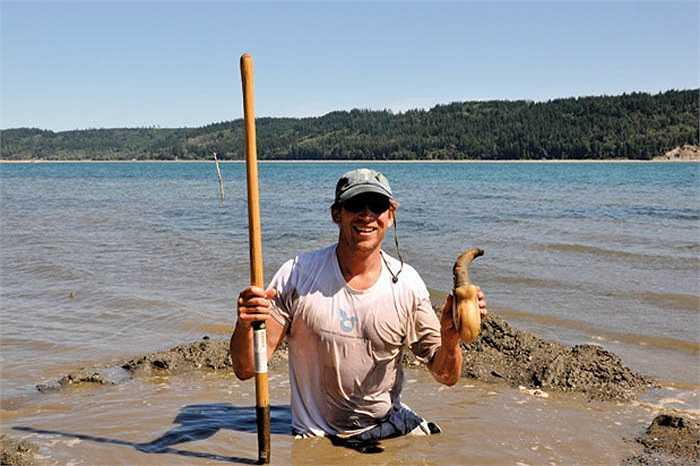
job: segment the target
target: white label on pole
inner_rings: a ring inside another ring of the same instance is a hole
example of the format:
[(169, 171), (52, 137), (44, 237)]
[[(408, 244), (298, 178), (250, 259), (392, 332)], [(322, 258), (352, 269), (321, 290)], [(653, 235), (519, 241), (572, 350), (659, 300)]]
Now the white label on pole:
[(258, 330), (254, 330), (254, 347), (255, 365), (255, 369), (256, 373), (268, 373), (267, 360), (266, 333), (266, 329), (260, 329)]

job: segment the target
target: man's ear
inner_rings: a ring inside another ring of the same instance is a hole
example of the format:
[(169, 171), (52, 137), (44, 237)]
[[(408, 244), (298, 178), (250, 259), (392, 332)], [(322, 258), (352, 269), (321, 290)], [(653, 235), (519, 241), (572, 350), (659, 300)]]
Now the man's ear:
[(334, 223), (339, 224), (340, 222), (340, 207), (335, 205), (331, 206), (331, 216)]

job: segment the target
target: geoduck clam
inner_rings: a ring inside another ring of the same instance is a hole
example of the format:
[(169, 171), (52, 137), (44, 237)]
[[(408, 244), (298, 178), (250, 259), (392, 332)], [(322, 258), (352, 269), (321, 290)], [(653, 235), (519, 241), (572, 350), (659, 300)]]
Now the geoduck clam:
[(455, 327), (460, 335), (460, 338), (466, 343), (471, 343), (478, 337), (481, 325), (481, 319), (477, 296), (479, 288), (470, 281), (468, 268), (474, 259), (483, 255), (485, 250), (477, 248), (470, 248), (460, 254), (455, 263), (453, 269), (454, 286), (453, 291), (453, 319)]

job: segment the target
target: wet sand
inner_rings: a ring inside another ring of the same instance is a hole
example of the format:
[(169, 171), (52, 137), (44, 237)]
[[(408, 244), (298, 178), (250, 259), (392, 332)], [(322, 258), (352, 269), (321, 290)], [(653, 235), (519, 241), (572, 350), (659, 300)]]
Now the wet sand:
[[(693, 411), (684, 413), (683, 428), (670, 430), (658, 425), (647, 442), (644, 433), (663, 405), (644, 401), (650, 391), (671, 390), (651, 387), (649, 379), (628, 369), (616, 356), (599, 348), (568, 348), (515, 329), (497, 316), (485, 320), (479, 340), (465, 349), (464, 377), (454, 388), (438, 385), (427, 371), (409, 358), (405, 358), (407, 380), (402, 399), (422, 415), (444, 427), (443, 434), (427, 438), (401, 438), (382, 442), (384, 452), (371, 455), (333, 446), (325, 439), (293, 440), (289, 433), (289, 386), (285, 351), (279, 351), (271, 362), (270, 393), (273, 410), (272, 434), (273, 464), (410, 464), (621, 464), (645, 464), (646, 459), (665, 458), (681, 463), (697, 457), (697, 447), (688, 446), (688, 433), (693, 432)], [(73, 371), (43, 386), (32, 396), (4, 401), (0, 414), (2, 432), (35, 445), (35, 464), (194, 464), (217, 463), (250, 464), (257, 458), (253, 381), (238, 382), (232, 374), (226, 339), (208, 339), (125, 361), (116, 365)], [(660, 442), (659, 430), (671, 433)], [(680, 442), (687, 447), (667, 449)]]

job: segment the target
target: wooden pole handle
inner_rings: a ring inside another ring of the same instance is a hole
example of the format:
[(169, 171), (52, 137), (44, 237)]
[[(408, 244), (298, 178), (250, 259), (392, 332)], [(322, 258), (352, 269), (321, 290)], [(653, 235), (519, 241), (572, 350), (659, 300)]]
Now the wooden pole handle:
[(245, 129), (247, 184), (249, 225), (249, 245), (251, 272), (251, 285), (264, 288), (264, 283), (261, 230), (260, 220), (256, 136), (254, 101), (253, 63), (252, 57), (247, 53), (242, 55), (240, 61), (243, 95)]
[[(250, 278), (251, 286), (264, 287), (261, 226), (260, 221), (259, 196), (254, 100), (253, 65), (252, 57), (246, 53), (241, 56), (240, 62), (243, 96), (245, 129), (247, 186), (249, 227)], [(266, 330), (264, 322), (253, 322), (254, 342), (256, 401), (256, 413), (258, 444), (258, 463), (265, 464), (270, 462), (270, 417), (269, 392), (267, 366), (267, 349)]]

